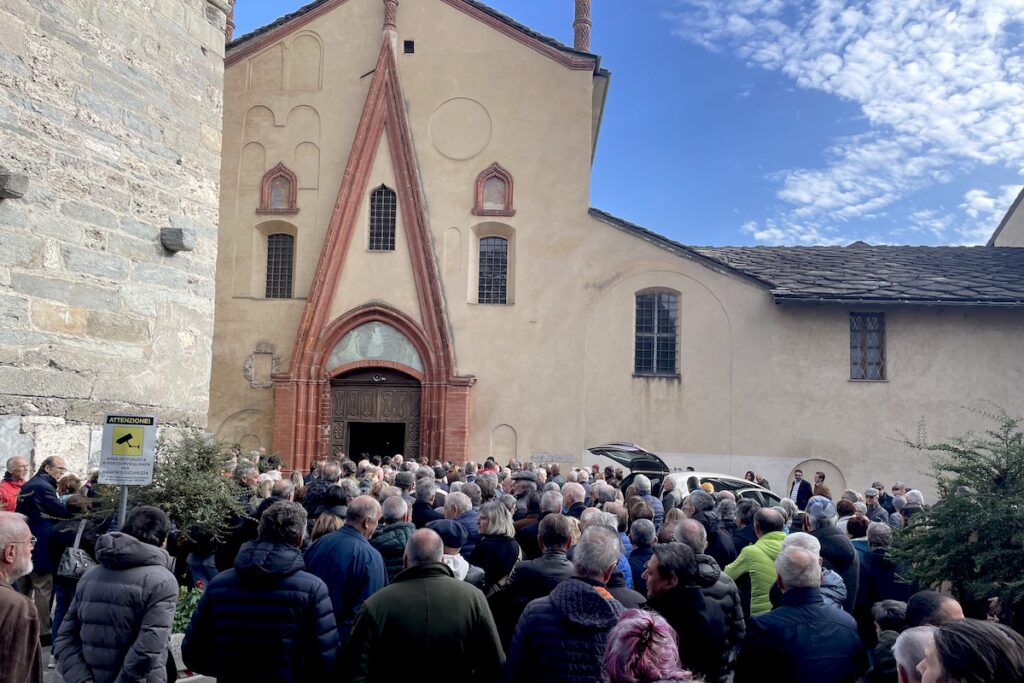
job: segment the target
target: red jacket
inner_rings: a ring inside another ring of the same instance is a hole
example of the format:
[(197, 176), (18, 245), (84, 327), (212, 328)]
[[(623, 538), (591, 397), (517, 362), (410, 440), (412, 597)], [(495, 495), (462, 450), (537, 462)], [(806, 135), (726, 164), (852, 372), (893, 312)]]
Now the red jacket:
[(10, 512), (14, 512), (17, 504), (17, 500), (24, 482), (11, 479), (8, 474), (0, 483), (0, 511)]

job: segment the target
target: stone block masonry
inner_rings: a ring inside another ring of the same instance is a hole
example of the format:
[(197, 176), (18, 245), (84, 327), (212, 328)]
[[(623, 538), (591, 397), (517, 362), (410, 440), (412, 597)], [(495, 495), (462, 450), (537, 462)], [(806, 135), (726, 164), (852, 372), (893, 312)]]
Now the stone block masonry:
[[(0, 5), (0, 169), (19, 180), (18, 191), (0, 199), (0, 467), (13, 455), (32, 456), (34, 469), (45, 456), (61, 454), (80, 475), (95, 461), (100, 420), (105, 412), (155, 413), (163, 426), (205, 425), (208, 407), (218, 215), (226, 3), (219, 0), (5, 0)], [(193, 251), (167, 251), (160, 242), (160, 228), (183, 228), (196, 236)]]

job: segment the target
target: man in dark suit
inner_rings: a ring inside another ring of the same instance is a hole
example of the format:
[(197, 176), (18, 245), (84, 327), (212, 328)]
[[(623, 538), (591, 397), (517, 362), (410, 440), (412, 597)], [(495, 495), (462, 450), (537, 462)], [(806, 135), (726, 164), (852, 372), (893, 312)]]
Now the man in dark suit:
[(415, 485), (415, 501), (411, 507), (412, 521), (417, 529), (426, 527), (429, 522), (444, 518), (443, 514), (435, 510), (434, 505), (437, 488), (434, 480), (426, 477), (419, 479)]
[(803, 479), (803, 471), (797, 468), (794, 472), (794, 479), (789, 489), (789, 496), (796, 504), (799, 510), (805, 510), (807, 503), (813, 494), (811, 484)]

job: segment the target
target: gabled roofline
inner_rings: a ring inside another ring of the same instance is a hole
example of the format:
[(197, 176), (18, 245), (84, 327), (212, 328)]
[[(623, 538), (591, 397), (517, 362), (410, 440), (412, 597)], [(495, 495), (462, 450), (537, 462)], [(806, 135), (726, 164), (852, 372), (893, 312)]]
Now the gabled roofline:
[(995, 247), (998, 238), (1005, 226), (1016, 211), (1024, 199), (1024, 187), (1022, 189), (1003, 217), (996, 229), (986, 244), (989, 247)]
[(595, 219), (646, 241), (660, 248), (698, 263), (718, 273), (738, 277), (750, 283), (771, 290), (775, 285), (770, 282), (736, 269), (728, 264), (705, 256), (684, 245), (636, 224), (630, 222), (601, 210), (591, 207), (588, 213)]
[[(465, 13), (511, 38), (573, 70), (588, 70), (596, 72), (600, 67), (600, 57), (594, 54), (577, 50), (549, 37), (539, 33), (503, 14), (475, 0), (440, 0), (446, 4)], [(237, 38), (226, 46), (225, 68), (289, 34), (340, 5), (348, 0), (316, 0), (293, 12)]]

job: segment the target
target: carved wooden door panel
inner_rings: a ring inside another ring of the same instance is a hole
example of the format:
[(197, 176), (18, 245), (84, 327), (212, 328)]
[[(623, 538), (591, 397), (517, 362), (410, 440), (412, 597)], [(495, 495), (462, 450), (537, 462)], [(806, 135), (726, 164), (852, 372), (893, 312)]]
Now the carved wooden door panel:
[(332, 383), (331, 420), (331, 454), (337, 456), (348, 451), (346, 441), (349, 422), (384, 422), (405, 424), (404, 456), (418, 458), (420, 441), (420, 429), (419, 425), (421, 390), (418, 382), (395, 371), (359, 371)]

